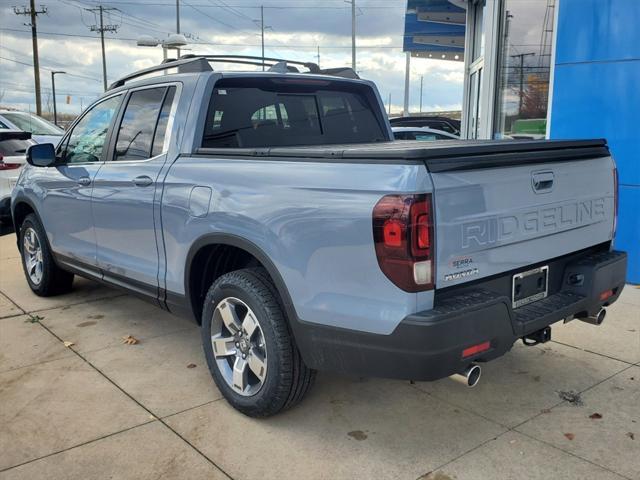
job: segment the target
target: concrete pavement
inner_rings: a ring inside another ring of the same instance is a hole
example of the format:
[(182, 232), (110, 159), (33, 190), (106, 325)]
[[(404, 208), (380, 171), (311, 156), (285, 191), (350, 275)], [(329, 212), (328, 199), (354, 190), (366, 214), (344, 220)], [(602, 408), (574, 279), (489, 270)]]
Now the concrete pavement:
[[(628, 285), (619, 302), (610, 308), (604, 326), (596, 327), (577, 322), (554, 326), (552, 342), (536, 347), (515, 346), (511, 353), (483, 367), (483, 377), (476, 389), (466, 389), (449, 380), (428, 383), (354, 378), (321, 373), (311, 394), (295, 409), (267, 420), (249, 419), (229, 408), (210, 378), (201, 350), (198, 327), (120, 292), (76, 277), (73, 293), (48, 299), (33, 296), (24, 279), (13, 234), (0, 237), (0, 479), (178, 479), (308, 479), (372, 478), (425, 479), (640, 479), (640, 290)], [(135, 345), (122, 344), (122, 337), (131, 335), (140, 341)]]

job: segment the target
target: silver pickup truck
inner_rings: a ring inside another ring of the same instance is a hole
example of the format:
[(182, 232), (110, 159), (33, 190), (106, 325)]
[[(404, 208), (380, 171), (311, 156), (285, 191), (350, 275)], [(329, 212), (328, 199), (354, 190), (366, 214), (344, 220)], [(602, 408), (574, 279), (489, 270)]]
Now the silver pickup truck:
[(452, 376), (472, 386), (479, 380), (481, 363), (503, 356), (519, 338), (529, 345), (549, 341), (551, 323), (576, 319), (599, 325), (625, 285), (626, 254), (612, 249), (616, 225), (616, 169), (605, 141), (475, 141), (395, 142), (377, 88), (348, 69), (321, 70), (315, 65), (266, 59), (268, 71), (217, 71), (211, 65), (232, 61), (261, 65), (262, 60), (193, 55), (121, 78), (75, 121), (58, 146), (33, 145), (12, 198), (12, 212), (27, 281), (36, 294), (45, 296), (69, 291), (75, 274), (123, 288), (175, 314), (192, 316), (201, 325), (203, 348), (213, 379), (229, 403), (251, 417), (274, 414), (297, 403), (311, 387), (316, 370), (427, 381)]

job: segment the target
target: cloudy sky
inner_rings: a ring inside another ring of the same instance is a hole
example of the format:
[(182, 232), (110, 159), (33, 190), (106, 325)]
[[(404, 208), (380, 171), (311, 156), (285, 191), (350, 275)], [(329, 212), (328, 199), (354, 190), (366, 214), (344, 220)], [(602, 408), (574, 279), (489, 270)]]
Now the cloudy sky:
[[(102, 93), (102, 73), (99, 35), (89, 30), (97, 21), (95, 14), (87, 10), (99, 4), (112, 9), (105, 16), (105, 23), (118, 26), (117, 33), (106, 33), (107, 74), (109, 83), (129, 72), (159, 63), (162, 59), (162, 49), (136, 46), (136, 40), (141, 34), (162, 38), (175, 31), (175, 0), (118, 0), (98, 2), (91, 0), (48, 0), (36, 3), (36, 7), (46, 6), (47, 13), (38, 16), (39, 44), (43, 110), (51, 103), (50, 70), (65, 70), (68, 74), (55, 76), (59, 111), (77, 112)], [(181, 31), (191, 37), (190, 53), (234, 54), (260, 55), (259, 5), (263, 4), (266, 24), (265, 55), (315, 62), (319, 45), (321, 67), (351, 65), (351, 7), (342, 0), (180, 0)], [(402, 0), (358, 0), (357, 35), (358, 53), (357, 70), (362, 77), (375, 81), (386, 104), (391, 93), (392, 111), (399, 112), (403, 101), (405, 57), (401, 49), (406, 2)], [(34, 110), (32, 51), (28, 17), (16, 15), (13, 7), (28, 5), (27, 0), (0, 0), (0, 104)], [(459, 109), (462, 99), (463, 65), (459, 62), (413, 58), (412, 63), (411, 92), (411, 111), (418, 111), (420, 76), (424, 76), (423, 111)], [(64, 103), (70, 95), (70, 104)]]

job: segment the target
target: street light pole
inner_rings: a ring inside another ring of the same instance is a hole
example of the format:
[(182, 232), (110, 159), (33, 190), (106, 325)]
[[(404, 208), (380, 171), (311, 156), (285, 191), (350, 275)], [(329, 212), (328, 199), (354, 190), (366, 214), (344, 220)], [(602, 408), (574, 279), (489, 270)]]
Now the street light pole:
[(55, 80), (55, 74), (64, 74), (67, 72), (63, 71), (51, 71), (52, 97), (53, 95), (53, 106), (54, 124), (57, 125), (57, 108), (56, 101)]
[(265, 69), (265, 65), (264, 61), (265, 57), (264, 36), (265, 31), (264, 22), (264, 7), (262, 4), (260, 8), (261, 10), (261, 42), (262, 64), (262, 71), (266, 70)]
[[(180, 34), (180, 7), (179, 0), (176, 0), (176, 33)], [(176, 49), (177, 53), (177, 58), (180, 58), (180, 49), (178, 48)], [(166, 60), (166, 56), (164, 59)]]
[(352, 69), (356, 72), (356, 7), (355, 0), (351, 0), (352, 27)]
[(409, 99), (410, 77), (410, 63), (411, 53), (407, 51), (406, 54), (405, 77), (405, 82), (404, 89), (405, 87), (404, 96), (404, 103), (403, 116), (409, 116)]
[(419, 112), (422, 113), (422, 109), (423, 93), (423, 75), (421, 75), (420, 80), (420, 101)]

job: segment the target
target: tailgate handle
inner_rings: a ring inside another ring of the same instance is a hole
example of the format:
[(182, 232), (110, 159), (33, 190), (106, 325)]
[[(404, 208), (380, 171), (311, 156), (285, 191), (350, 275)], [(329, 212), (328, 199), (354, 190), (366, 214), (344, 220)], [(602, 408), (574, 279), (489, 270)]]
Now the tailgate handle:
[(553, 172), (537, 172), (532, 174), (532, 184), (534, 191), (539, 192), (544, 192), (549, 191), (552, 189), (554, 181), (554, 176)]

